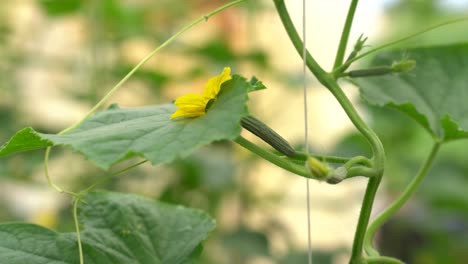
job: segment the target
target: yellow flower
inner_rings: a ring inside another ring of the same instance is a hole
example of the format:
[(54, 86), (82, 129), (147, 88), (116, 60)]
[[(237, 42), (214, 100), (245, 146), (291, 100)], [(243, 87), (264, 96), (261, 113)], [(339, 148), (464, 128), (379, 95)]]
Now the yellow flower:
[(178, 108), (171, 116), (171, 119), (182, 117), (198, 117), (206, 114), (207, 106), (210, 100), (214, 100), (220, 91), (222, 84), (227, 81), (231, 79), (230, 73), (231, 71), (230, 67), (225, 67), (222, 73), (218, 76), (214, 77), (209, 80), (205, 86), (205, 89), (202, 95), (198, 94), (188, 94), (178, 97), (174, 103)]

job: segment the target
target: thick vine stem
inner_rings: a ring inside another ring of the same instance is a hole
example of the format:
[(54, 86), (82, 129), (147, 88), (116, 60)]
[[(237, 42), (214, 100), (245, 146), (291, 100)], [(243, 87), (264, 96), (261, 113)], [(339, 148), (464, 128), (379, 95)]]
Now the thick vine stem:
[(377, 251), (372, 247), (372, 240), (378, 228), (384, 223), (403, 206), (414, 192), (419, 185), (430, 168), (439, 150), (441, 143), (439, 142), (435, 142), (432, 147), (430, 153), (422, 165), (418, 172), (416, 176), (406, 188), (399, 198), (396, 200), (381, 213), (373, 222), (369, 227), (366, 234), (365, 239), (365, 247), (366, 253), (370, 256), (374, 256), (378, 255)]
[[(302, 59), (303, 53), (302, 55), (303, 49), (303, 43), (290, 17), (285, 5), (284, 0), (273, 0), (281, 20), (290, 40), (301, 57)], [(332, 77), (322, 68), (320, 66), (311, 55), (307, 50), (306, 55), (306, 64), (309, 70), (316, 76), (319, 81), (323, 84), (326, 79), (332, 80)]]
[[(384, 169), (384, 159), (385, 155), (382, 143), (373, 130), (364, 122), (342, 90), (339, 86), (333, 75), (326, 72), (322, 69), (307, 51), (306, 64), (309, 69), (324, 86), (328, 88), (338, 101), (343, 108), (353, 124), (358, 130), (367, 140), (371, 146), (373, 153), (373, 167), (375, 177), (370, 178), (367, 186), (366, 191), (362, 205), (357, 227), (354, 238), (350, 263), (352, 264), (363, 263), (364, 260), (362, 255), (364, 238), (371, 213), (373, 204), (377, 190), (381, 181)], [(292, 22), (283, 0), (273, 0), (275, 4), (278, 13), (291, 41), (299, 54), (302, 55), (303, 44)]]
[[(383, 147), (378, 137), (367, 125), (361, 118), (332, 75), (323, 70), (309, 53), (307, 51), (306, 60), (306, 64), (309, 69), (322, 84), (329, 89), (341, 105), (352, 122), (359, 131), (370, 143), (374, 154), (374, 166), (380, 170), (383, 170), (384, 154)], [(303, 43), (290, 17), (285, 5), (284, 0), (273, 0), (277, 9), (278, 13), (290, 39), (299, 55), (302, 55)]]
[(355, 109), (352, 104), (339, 86), (335, 80), (326, 83), (326, 87), (330, 90), (335, 97), (343, 108), (353, 124), (358, 130), (367, 140), (371, 146), (374, 155), (373, 160), (375, 170), (376, 168), (376, 173), (381, 175), (383, 174), (384, 164), (385, 155), (383, 146), (380, 140), (373, 130), (366, 124)]

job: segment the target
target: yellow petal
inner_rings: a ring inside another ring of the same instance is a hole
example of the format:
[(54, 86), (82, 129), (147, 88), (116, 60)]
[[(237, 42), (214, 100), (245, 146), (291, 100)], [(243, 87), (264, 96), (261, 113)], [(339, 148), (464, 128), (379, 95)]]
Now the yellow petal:
[(188, 94), (178, 97), (174, 103), (177, 106), (189, 105), (193, 105), (206, 106), (206, 105), (208, 101), (206, 98), (201, 95), (197, 94)]
[(171, 115), (171, 119), (173, 119), (183, 117), (197, 117), (201, 116), (205, 114), (205, 111), (201, 111), (197, 112), (193, 111), (188, 112), (183, 110), (179, 109)]
[(176, 111), (171, 115), (171, 119), (182, 117), (197, 117), (206, 114), (206, 107), (210, 100), (216, 98), (216, 97), (220, 90), (221, 85), (228, 80), (232, 79), (230, 75), (231, 70), (229, 67), (225, 67), (220, 75), (210, 79), (207, 83), (203, 95), (197, 94), (189, 94), (181, 96), (174, 101), (174, 105), (178, 107), (177, 111)]
[(231, 71), (230, 67), (225, 67), (220, 75), (212, 78), (207, 82), (203, 95), (209, 99), (213, 99), (216, 97), (220, 90), (221, 85), (225, 82), (231, 79), (230, 75)]
[(197, 94), (189, 94), (178, 97), (174, 103), (179, 109), (171, 115), (171, 119), (182, 117), (197, 117), (205, 114), (205, 109), (208, 102), (206, 98), (201, 95)]

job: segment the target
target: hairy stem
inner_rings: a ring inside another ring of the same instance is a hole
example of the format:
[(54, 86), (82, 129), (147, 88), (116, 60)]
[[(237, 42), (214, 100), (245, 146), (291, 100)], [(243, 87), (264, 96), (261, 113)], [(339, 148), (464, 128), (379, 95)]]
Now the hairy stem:
[(334, 64), (334, 69), (338, 67), (343, 64), (343, 62), (350, 33), (354, 17), (358, 2), (358, 0), (352, 0), (348, 12), (343, 30), (341, 36), (336, 56)]
[(416, 176), (406, 188), (399, 198), (396, 200), (381, 213), (373, 222), (369, 227), (365, 239), (365, 249), (368, 255), (373, 256), (378, 255), (377, 251), (373, 248), (372, 244), (372, 240), (378, 228), (384, 223), (404, 205), (417, 188), (430, 168), (439, 150), (441, 143), (435, 142), (432, 147), (430, 153), (420, 168)]

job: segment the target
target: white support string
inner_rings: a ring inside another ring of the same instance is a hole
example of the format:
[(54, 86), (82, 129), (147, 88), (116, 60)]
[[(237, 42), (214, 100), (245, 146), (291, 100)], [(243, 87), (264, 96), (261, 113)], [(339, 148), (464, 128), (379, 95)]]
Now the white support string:
[[(305, 147), (305, 151), (308, 155), (309, 151), (308, 132), (308, 106), (307, 93), (306, 70), (306, 56), (307, 52), (306, 43), (306, 0), (303, 0), (302, 7), (302, 11), (303, 45), (303, 51), (302, 55), (303, 63), (303, 95), (304, 111)], [(306, 188), (307, 210), (307, 224), (308, 246), (308, 264), (312, 264), (312, 257), (311, 236), (311, 230), (310, 207), (310, 196), (309, 183), (309, 179), (306, 179)]]

